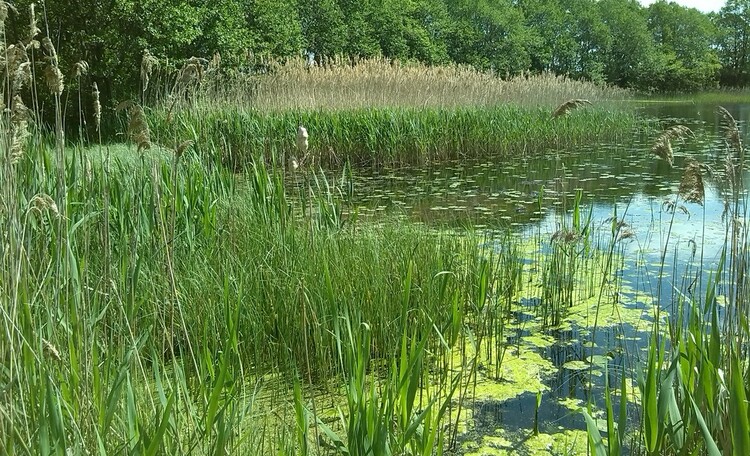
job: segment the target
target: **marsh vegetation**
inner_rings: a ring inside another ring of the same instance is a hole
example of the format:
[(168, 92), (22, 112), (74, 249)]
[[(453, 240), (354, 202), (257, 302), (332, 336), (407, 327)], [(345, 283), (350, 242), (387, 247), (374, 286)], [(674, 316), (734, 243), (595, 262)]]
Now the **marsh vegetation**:
[[(10, 454), (445, 454), (750, 454), (748, 411), (747, 227), (743, 123), (734, 120), (740, 109), (700, 111), (704, 122), (633, 113), (620, 90), (548, 76), (501, 80), (487, 73), (458, 67), (393, 66), (381, 60), (309, 70), (296, 63), (260, 78), (210, 79), (210, 62), (192, 59), (158, 76), (148, 54), (140, 71), (143, 98), (123, 103), (104, 120), (97, 88), (87, 105), (65, 83), (54, 44), (32, 29), (29, 42), (5, 47), (3, 98), (0, 261), (0, 451)], [(300, 123), (310, 132), (307, 146), (316, 159), (290, 167)], [(119, 125), (121, 143), (101, 141), (101, 121)], [(44, 125), (41, 108), (55, 110), (52, 129)], [(565, 101), (590, 100), (561, 116)], [(74, 76), (82, 93), (87, 64)], [(390, 179), (410, 190), (387, 192)], [(71, 125), (65, 106), (79, 113)]]

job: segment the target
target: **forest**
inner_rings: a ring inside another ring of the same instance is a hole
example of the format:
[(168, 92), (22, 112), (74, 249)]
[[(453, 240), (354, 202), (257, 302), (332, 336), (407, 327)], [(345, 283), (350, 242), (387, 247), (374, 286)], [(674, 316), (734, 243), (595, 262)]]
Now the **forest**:
[[(193, 56), (209, 59), (217, 53), (234, 68), (246, 71), (258, 71), (258, 62), (281, 62), (292, 57), (308, 56), (321, 63), (332, 57), (347, 58), (353, 63), (373, 56), (430, 64), (464, 64), (505, 77), (547, 72), (595, 82), (604, 82), (643, 92), (689, 92), (726, 87), (744, 87), (750, 80), (750, 0), (728, 0), (718, 13), (707, 14), (663, 0), (644, 8), (635, 0), (188, 0), (76, 0), (43, 2), (36, 6), (61, 57), (61, 70), (71, 70), (77, 61), (87, 61), (104, 98), (124, 99), (137, 93), (140, 79), (132, 69), (139, 67), (145, 50), (164, 62), (177, 62)], [(7, 43), (23, 42), (27, 37), (30, 0), (17, 0), (12, 9), (6, 35)]]

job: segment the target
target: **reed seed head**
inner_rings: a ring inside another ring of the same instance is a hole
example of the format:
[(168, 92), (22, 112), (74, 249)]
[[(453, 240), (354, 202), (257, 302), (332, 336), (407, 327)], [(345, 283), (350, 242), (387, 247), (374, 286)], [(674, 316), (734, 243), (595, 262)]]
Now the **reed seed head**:
[(139, 153), (146, 149), (150, 149), (151, 145), (150, 136), (150, 132), (145, 113), (143, 109), (140, 105), (131, 102), (129, 113), (128, 135), (133, 142), (137, 144), (138, 150)]
[(64, 89), (64, 78), (62, 73), (59, 68), (58, 56), (54, 45), (49, 37), (43, 37), (42, 44), (47, 54), (47, 66), (44, 73), (45, 79), (50, 90), (55, 95), (60, 96)]
[(655, 141), (652, 147), (652, 153), (668, 162), (670, 166), (673, 166), (673, 152), (671, 142), (674, 139), (683, 139), (686, 137), (693, 137), (694, 135), (692, 131), (688, 127), (681, 125), (676, 125), (664, 130)]
[(0, 0), (0, 30), (4, 30), (5, 26), (5, 22), (7, 19), (9, 10), (14, 12), (18, 12), (13, 5), (8, 2), (4, 0)]
[(45, 70), (45, 79), (47, 83), (48, 87), (53, 94), (60, 96), (64, 89), (64, 79), (63, 75), (58, 66), (50, 63)]
[(101, 111), (100, 94), (97, 83), (95, 81), (93, 84), (93, 105), (95, 126), (97, 131), (99, 131), (101, 122)]
[(17, 66), (13, 76), (12, 91), (14, 93), (19, 93), (25, 84), (31, 84), (32, 78), (31, 66), (30, 62), (24, 62)]
[(652, 152), (660, 158), (668, 162), (670, 166), (673, 166), (673, 152), (669, 138), (663, 138), (659, 137), (652, 147)]
[(47, 53), (50, 63), (57, 67), (58, 64), (58, 58), (56, 50), (50, 38), (47, 36), (42, 39), (42, 44)]
[(11, 119), (12, 139), (10, 151), (10, 161), (12, 165), (16, 163), (22, 158), (27, 141), (30, 136), (28, 129), (28, 109), (23, 102), (19, 94), (13, 98), (11, 113)]
[(141, 91), (145, 92), (149, 86), (150, 78), (154, 68), (158, 66), (158, 60), (152, 55), (148, 49), (145, 49), (143, 53), (141, 64), (141, 78), (143, 87)]
[(194, 142), (193, 140), (186, 140), (181, 143), (174, 148), (175, 155), (177, 159), (180, 159), (184, 152), (191, 147)]
[(572, 99), (563, 103), (554, 110), (552, 117), (555, 118), (565, 115), (577, 108), (587, 105), (591, 105), (591, 101), (584, 99)]
[(683, 174), (678, 193), (686, 201), (703, 205), (705, 196), (705, 190), (702, 174), (701, 165), (696, 160), (690, 160), (687, 165)]
[(33, 210), (40, 214), (46, 211), (50, 213), (56, 218), (60, 218), (60, 213), (58, 207), (52, 197), (45, 193), (39, 193), (32, 198), (29, 202), (29, 210)]
[(43, 344), (44, 348), (44, 353), (48, 356), (52, 358), (56, 361), (61, 361), (62, 359), (58, 350), (55, 346), (46, 339), (42, 339)]
[(39, 42), (34, 39), (41, 31), (38, 26), (37, 19), (35, 13), (35, 3), (32, 2), (30, 5), (30, 15), (29, 32), (28, 43), (31, 44), (36, 43), (35, 48), (39, 49)]
[(84, 75), (88, 74), (89, 68), (89, 64), (85, 61), (81, 60), (74, 65), (73, 70), (73, 77), (75, 78), (79, 78)]
[(741, 141), (739, 129), (735, 119), (723, 106), (718, 106), (717, 111), (724, 123), (725, 135), (728, 142), (739, 155), (744, 150)]

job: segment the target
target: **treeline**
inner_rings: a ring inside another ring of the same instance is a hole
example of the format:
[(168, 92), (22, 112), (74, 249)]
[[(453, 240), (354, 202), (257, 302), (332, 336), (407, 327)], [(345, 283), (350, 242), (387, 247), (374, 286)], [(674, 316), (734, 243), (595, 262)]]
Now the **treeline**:
[[(691, 91), (726, 86), (746, 86), (750, 80), (750, 0), (729, 0), (718, 14), (707, 14), (662, 0), (645, 9), (635, 0), (134, 0), (47, 0), (46, 6), (36, 5), (41, 27), (57, 46), (63, 67), (72, 68), (80, 59), (90, 63), (91, 75), (105, 94), (117, 97), (138, 93), (139, 83), (138, 70), (145, 50), (162, 59), (177, 61), (193, 56), (210, 57), (218, 52), (239, 67), (247, 63), (250, 56), (278, 59), (309, 54), (318, 59), (336, 55), (355, 59), (379, 56), (404, 60), (413, 59), (432, 64), (461, 63), (496, 72), (500, 76), (547, 71), (647, 91)], [(8, 21), (6, 39), (9, 44), (25, 40), (29, 33), (30, 0), (17, 0)]]

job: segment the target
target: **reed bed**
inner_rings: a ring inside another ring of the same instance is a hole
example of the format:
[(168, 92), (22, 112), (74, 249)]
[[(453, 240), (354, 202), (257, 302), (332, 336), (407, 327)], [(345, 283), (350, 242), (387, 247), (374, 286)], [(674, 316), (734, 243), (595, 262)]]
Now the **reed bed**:
[[(482, 147), (471, 138), (459, 140), (463, 130), (492, 140), (495, 148), (509, 152), (531, 142), (528, 131), (561, 143), (588, 138), (585, 119), (599, 135), (617, 121), (584, 107), (552, 121), (552, 110), (561, 100), (525, 115), (517, 107), (428, 109), (418, 114), (434, 121), (408, 129), (416, 111), (389, 109), (265, 113), (241, 108), (154, 110), (129, 102), (125, 146), (64, 147), (61, 95), (66, 89), (53, 47), (44, 46), (48, 85), (55, 101), (56, 125), (53, 145), (33, 126), (40, 117), (22, 84), (6, 84), (2, 98), (9, 107), (1, 119), (0, 284), (0, 450), (10, 454), (327, 454), (430, 455), (458, 448), (458, 437), (477, 397), (489, 399), (477, 386), (481, 380), (498, 389), (511, 382), (537, 384), (537, 410), (542, 406), (542, 371), (525, 377), (533, 350), (509, 332), (523, 329), (513, 316), (531, 310), (535, 330), (563, 327), (572, 317), (595, 332), (604, 325), (621, 325), (617, 274), (625, 225), (616, 212), (599, 246), (579, 194), (560, 218), (561, 231), (552, 236), (485, 238), (473, 232), (449, 233), (385, 220), (375, 224), (360, 223), (351, 201), (351, 166), (344, 166), (339, 179), (308, 169), (299, 194), (290, 192), (278, 163), (293, 149), (300, 120), (309, 129), (309, 148), (328, 161), (383, 163), (436, 160), (446, 153), (432, 137), (461, 146)], [(747, 240), (742, 182), (736, 178), (745, 161), (736, 123), (727, 118), (727, 175), (734, 185), (727, 197), (727, 249), (703, 296), (685, 294), (665, 321), (655, 308), (652, 342), (636, 396), (627, 387), (627, 371), (619, 372), (619, 416), (608, 395), (587, 410), (603, 409), (607, 420), (606, 441), (588, 414), (590, 445), (596, 454), (619, 454), (627, 428), (635, 426), (629, 445), (652, 454), (718, 453), (748, 454)], [(698, 200), (703, 168), (691, 164), (679, 198)], [(233, 163), (241, 178), (226, 169), (226, 159), (236, 149), (256, 158)], [(730, 283), (728, 306), (720, 309), (716, 297), (724, 282)], [(627, 421), (629, 404), (640, 404), (640, 421)], [(404, 136), (414, 141), (399, 154), (390, 151)], [(434, 131), (451, 124), (460, 125), (447, 135)], [(194, 78), (199, 61), (181, 75)], [(665, 279), (665, 255), (658, 279)]]
[(637, 123), (632, 112), (613, 109), (583, 109), (562, 118), (552, 119), (552, 109), (529, 109), (512, 106), (501, 106), (484, 108), (420, 109), (401, 108), (321, 111), (285, 111), (269, 113), (233, 106), (220, 107), (196, 106), (192, 108), (169, 113), (158, 109), (151, 112), (150, 119), (154, 133), (164, 137), (187, 137), (195, 140), (197, 144), (213, 144), (220, 148), (224, 162), (234, 168), (240, 168), (251, 162), (255, 156), (277, 157), (279, 163), (288, 162), (300, 154), (295, 141), (298, 125), (303, 125), (309, 134), (309, 153), (317, 157), (317, 162), (325, 166), (340, 167), (346, 163), (356, 166), (398, 166), (433, 163), (451, 159), (491, 157), (501, 160), (551, 149), (566, 149), (598, 140), (614, 140), (630, 133)]
[[(222, 69), (219, 57), (207, 62), (192, 58), (180, 68), (155, 70), (152, 56), (144, 55), (143, 86), (154, 76), (145, 98), (156, 100), (148, 116), (155, 134), (165, 137), (192, 137), (200, 144), (220, 144), (227, 163), (235, 167), (248, 163), (260, 153), (278, 157), (282, 162), (296, 160), (295, 133), (300, 125), (308, 130), (310, 152), (324, 165), (396, 166), (434, 162), (450, 158), (495, 157), (500, 158), (552, 148), (571, 147), (598, 139), (612, 139), (630, 132), (635, 125), (634, 114), (620, 103), (629, 96), (624, 90), (547, 74), (503, 79), (493, 74), (459, 66), (432, 67), (419, 64), (393, 62), (383, 59), (371, 59), (354, 62), (331, 60), (311, 66), (303, 60), (291, 60), (283, 64), (263, 62), (263, 72), (242, 73), (234, 69)], [(561, 119), (554, 119), (570, 109), (555, 110), (567, 101), (575, 106), (590, 105)]]
[(283, 64), (272, 65), (268, 73), (252, 77), (245, 76), (206, 81), (205, 100), (211, 104), (250, 106), (262, 111), (309, 110), (351, 110), (371, 108), (435, 108), (490, 107), (506, 104), (536, 108), (553, 108), (565, 100), (585, 98), (596, 103), (620, 101), (629, 98), (629, 92), (615, 87), (575, 80), (547, 73), (539, 75), (525, 75), (503, 78), (493, 73), (480, 71), (466, 66), (431, 66), (410, 62), (406, 63), (380, 58), (353, 61), (332, 59), (320, 64), (310, 65), (303, 59), (293, 59)]

